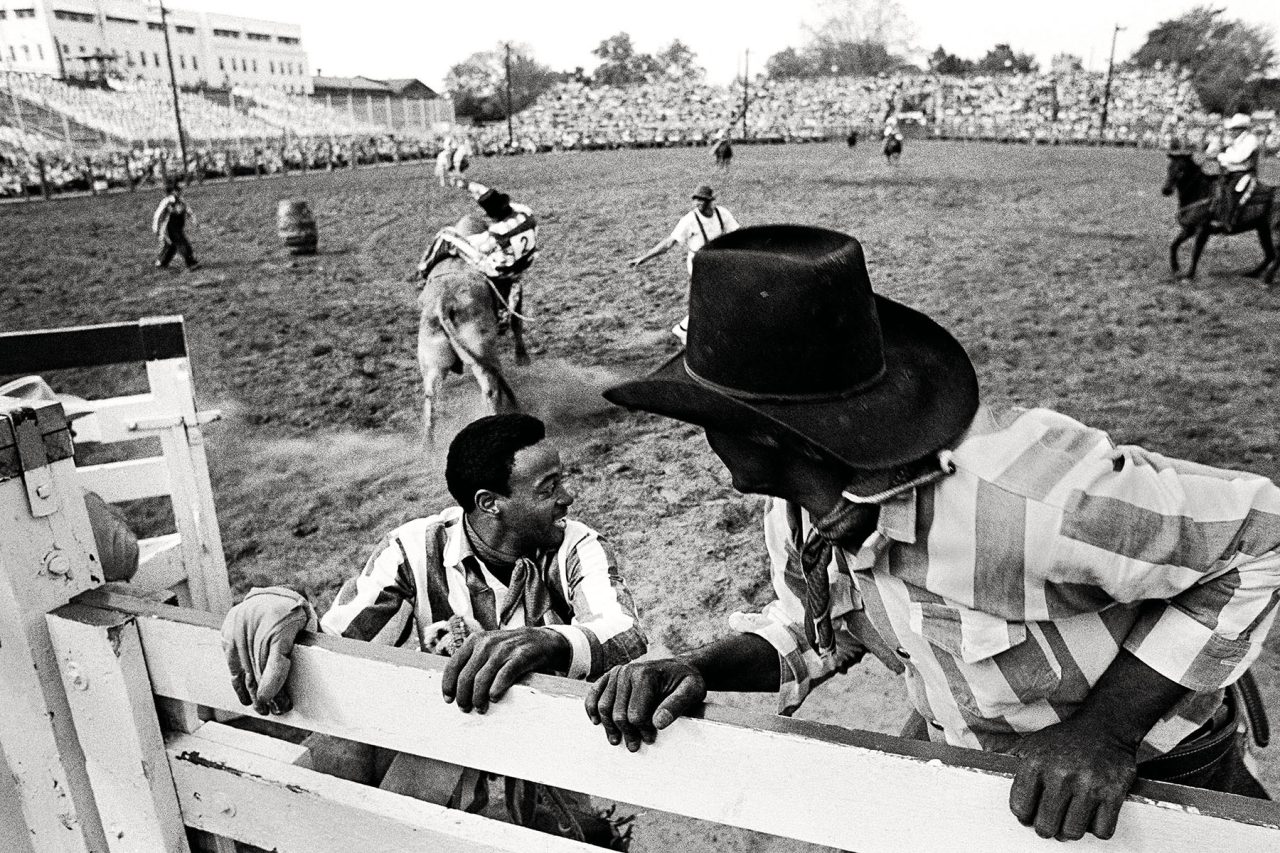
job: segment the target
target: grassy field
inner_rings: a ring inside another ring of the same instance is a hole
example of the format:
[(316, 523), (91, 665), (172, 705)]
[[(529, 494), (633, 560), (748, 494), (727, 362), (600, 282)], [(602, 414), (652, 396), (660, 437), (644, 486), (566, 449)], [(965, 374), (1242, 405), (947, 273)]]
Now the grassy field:
[[(731, 174), (716, 173), (706, 149), (632, 151), (480, 160), (472, 175), (530, 205), (540, 219), (543, 251), (526, 284), (533, 366), (508, 372), (526, 407), (550, 421), (575, 474), (576, 514), (616, 542), (654, 643), (676, 650), (723, 633), (726, 614), (769, 598), (755, 499), (737, 495), (695, 428), (612, 410), (599, 396), (600, 387), (655, 366), (676, 350), (667, 330), (682, 312), (684, 255), (675, 251), (637, 271), (625, 262), (671, 230), (695, 185), (708, 180), (742, 223), (801, 222), (847, 231), (863, 241), (876, 290), (927, 312), (954, 331), (972, 354), (988, 401), (1047, 406), (1171, 455), (1279, 476), (1275, 408), (1280, 348), (1280, 295), (1234, 274), (1261, 257), (1248, 236), (1211, 244), (1195, 283), (1169, 280), (1166, 247), (1174, 232), (1172, 202), (1159, 195), (1166, 159), (1157, 152), (925, 143), (913, 145), (895, 169), (866, 146), (740, 147)], [(406, 166), (192, 187), (188, 195), (199, 223), (190, 235), (205, 268), (195, 274), (151, 270), (153, 195), (121, 195), (0, 207), (0, 329), (10, 330), (184, 314), (200, 403), (228, 415), (207, 431), (220, 521), (235, 589), (276, 582), (302, 586), (324, 605), (386, 529), (445, 504), (440, 458), (419, 445), (420, 383), (413, 350), (417, 321), (414, 287), (404, 281), (429, 235), (474, 207), (467, 196), (438, 188), (426, 167)], [(880, 731), (896, 731), (905, 709), (896, 684), (874, 664), (813, 696), (802, 715)], [(274, 231), (275, 202), (284, 197), (306, 197), (318, 215), (322, 254), (299, 260), (283, 253)], [(139, 377), (109, 370), (50, 378), (67, 392), (138, 391)], [(446, 389), (444, 438), (481, 409), (471, 382), (453, 378)], [(703, 828), (707, 848), (740, 850), (794, 850), (768, 839)], [(1280, 714), (1280, 636), (1254, 668)], [(659, 819), (641, 818), (636, 851), (658, 849), (669, 831)], [(1265, 781), (1280, 793), (1280, 748), (1261, 753)], [(729, 699), (764, 707), (764, 699)]]

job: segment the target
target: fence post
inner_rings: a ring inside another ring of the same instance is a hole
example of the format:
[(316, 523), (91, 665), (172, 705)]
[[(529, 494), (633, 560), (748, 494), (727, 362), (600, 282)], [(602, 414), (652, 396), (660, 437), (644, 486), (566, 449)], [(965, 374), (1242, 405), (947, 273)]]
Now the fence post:
[(95, 185), (94, 172), (91, 157), (86, 154), (83, 159), (86, 170), (86, 176), (90, 194), (96, 196), (97, 192)]
[(67, 604), (46, 617), (62, 681), (101, 817), (113, 850), (151, 850), (184, 853), (189, 850), (184, 825), (158, 721), (135, 617), (76, 604)]
[[(103, 583), (92, 533), (75, 470), (69, 430), (60, 404), (24, 402), (0, 396), (0, 456), (7, 462), (0, 469), (0, 512), (5, 520), (4, 536), (0, 536), (0, 681), (4, 686), (0, 693), (0, 772), (13, 779), (25, 825), (25, 839), (34, 853), (86, 853), (108, 849), (65, 693), (58, 673), (45, 615), (81, 592)], [(14, 826), (0, 827), (0, 840), (14, 836)]]
[(47, 202), (51, 197), (51, 193), (47, 177), (46, 164), (43, 154), (38, 154), (37, 158), (42, 196)]

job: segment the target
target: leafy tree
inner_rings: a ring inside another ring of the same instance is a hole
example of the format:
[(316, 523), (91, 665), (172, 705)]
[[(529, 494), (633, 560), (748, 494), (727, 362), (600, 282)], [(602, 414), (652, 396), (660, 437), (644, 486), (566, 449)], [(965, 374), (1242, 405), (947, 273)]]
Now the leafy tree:
[(828, 74), (869, 76), (900, 69), (904, 64), (904, 60), (890, 52), (885, 44), (873, 41), (838, 41), (821, 39), (809, 48), (810, 65), (819, 76)]
[(510, 69), (511, 79), (511, 104), (507, 104), (506, 67), (506, 46), (500, 43), (495, 50), (478, 52), (452, 67), (446, 78), (446, 88), (452, 93), (455, 111), (460, 116), (479, 121), (490, 121), (505, 118), (509, 112), (516, 113), (530, 105), (537, 97), (553, 85), (557, 76), (551, 69), (537, 62), (528, 46), (512, 44), (511, 49)]
[(818, 24), (805, 26), (815, 42), (840, 43), (871, 43), (883, 46), (887, 52), (903, 52), (909, 47), (913, 32), (912, 25), (896, 0), (818, 0), (815, 4), (819, 19)]
[(1038, 64), (1032, 55), (1025, 53), (1016, 53), (1008, 43), (998, 43), (977, 63), (976, 69), (978, 73), (987, 74), (1016, 73), (1030, 73), (1038, 70)]
[(655, 56), (656, 63), (667, 77), (677, 80), (698, 80), (705, 76), (705, 70), (696, 64), (696, 54), (680, 40), (677, 39)]
[(1130, 63), (1139, 68), (1167, 67), (1187, 71), (1204, 107), (1211, 111), (1223, 113), (1232, 112), (1260, 94), (1263, 77), (1277, 59), (1271, 33), (1267, 28), (1224, 17), (1225, 10), (1199, 5), (1177, 18), (1162, 21), (1148, 33), (1146, 41), (1131, 57)]
[(766, 75), (772, 79), (804, 78), (813, 76), (813, 68), (809, 61), (798, 53), (794, 47), (788, 47), (770, 57), (766, 64)]
[(1083, 70), (1083, 62), (1080, 56), (1065, 52), (1061, 52), (1054, 55), (1051, 61), (1051, 70), (1056, 74), (1064, 74), (1081, 71)]
[(940, 45), (930, 56), (928, 62), (929, 70), (938, 74), (958, 76), (965, 76), (973, 73), (975, 68), (974, 62), (970, 60), (961, 58), (954, 54), (949, 53)]
[(658, 62), (652, 55), (636, 52), (629, 34), (621, 32), (601, 42), (597, 48), (591, 52), (601, 60), (593, 75), (594, 81), (605, 85), (624, 86), (644, 82), (662, 71)]

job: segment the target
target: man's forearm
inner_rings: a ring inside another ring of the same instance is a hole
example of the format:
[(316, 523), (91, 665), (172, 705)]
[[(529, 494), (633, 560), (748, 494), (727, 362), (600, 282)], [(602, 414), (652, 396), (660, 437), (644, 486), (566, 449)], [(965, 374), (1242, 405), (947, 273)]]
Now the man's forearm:
[(1100, 727), (1126, 745), (1135, 748), (1158, 721), (1190, 692), (1186, 687), (1163, 676), (1128, 651), (1122, 649), (1117, 657), (1102, 675), (1077, 713), (1078, 717), (1096, 722)]
[(737, 634), (677, 656), (694, 666), (701, 674), (708, 690), (738, 692), (777, 692), (780, 680), (780, 665), (777, 651), (768, 641), (755, 634)]

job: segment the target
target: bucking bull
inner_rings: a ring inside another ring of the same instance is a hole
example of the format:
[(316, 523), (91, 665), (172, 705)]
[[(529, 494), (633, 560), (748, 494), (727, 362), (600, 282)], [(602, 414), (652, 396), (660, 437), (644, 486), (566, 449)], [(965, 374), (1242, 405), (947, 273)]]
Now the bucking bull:
[(418, 360), (424, 383), (423, 423), (425, 443), (432, 443), (434, 401), (447, 372), (461, 373), (464, 367), (472, 372), (491, 413), (518, 410), (516, 397), (502, 370), (497, 341), (504, 325), (509, 322), (519, 365), (529, 361), (523, 338), (518, 277), (495, 281), (479, 269), (479, 258), (468, 251), (466, 239), (484, 233), (485, 227), (479, 217), (467, 216), (450, 228), (443, 229), (424, 254), (418, 268), (420, 318), (417, 349)]

